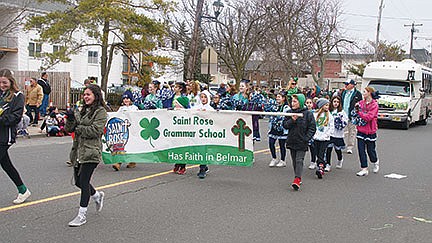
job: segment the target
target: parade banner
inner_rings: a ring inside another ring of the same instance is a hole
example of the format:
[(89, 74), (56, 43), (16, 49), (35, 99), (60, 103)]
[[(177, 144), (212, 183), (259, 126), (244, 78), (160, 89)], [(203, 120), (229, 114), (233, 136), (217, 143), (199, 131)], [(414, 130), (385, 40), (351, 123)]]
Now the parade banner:
[(103, 149), (102, 156), (105, 164), (136, 162), (137, 163), (162, 163), (207, 164), (237, 166), (251, 166), (254, 160), (253, 149), (252, 120), (251, 115), (238, 113), (226, 113), (217, 111), (171, 110), (158, 109), (156, 110), (146, 110), (130, 112), (110, 112), (103, 136)]

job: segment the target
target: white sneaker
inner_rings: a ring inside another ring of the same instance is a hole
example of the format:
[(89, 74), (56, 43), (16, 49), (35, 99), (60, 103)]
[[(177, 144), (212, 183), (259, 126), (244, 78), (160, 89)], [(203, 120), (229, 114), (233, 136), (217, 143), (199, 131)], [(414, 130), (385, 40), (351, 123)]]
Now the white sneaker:
[(363, 168), (357, 173), (355, 174), (358, 176), (367, 176), (368, 174), (368, 168)]
[(350, 149), (348, 149), (347, 152), (349, 154), (353, 154), (353, 151)]
[(104, 193), (103, 191), (99, 191), (99, 196), (95, 201), (96, 207), (96, 211), (99, 212), (101, 211), (103, 207), (104, 197)]
[(336, 168), (341, 169), (343, 164), (343, 159), (339, 161), (338, 160), (336, 167)]
[(280, 160), (278, 164), (277, 163), (276, 167), (286, 167), (286, 162), (282, 160)]
[(269, 167), (273, 167), (276, 166), (277, 162), (278, 164), (278, 160), (273, 158), (270, 163), (269, 166)]
[(79, 213), (73, 220), (68, 223), (69, 226), (72, 227), (78, 227), (86, 223), (86, 215), (84, 214)]
[(326, 172), (330, 172), (331, 168), (331, 165), (330, 164), (326, 164), (324, 171)]
[(379, 160), (376, 162), (372, 164), (374, 164), (373, 173), (378, 173), (379, 171), (379, 167), (380, 169), (379, 164)]
[(308, 168), (311, 170), (314, 170), (316, 167), (316, 163), (314, 162), (310, 162), (310, 164)]
[(14, 200), (13, 201), (14, 204), (20, 204), (24, 202), (25, 202), (25, 200), (29, 198), (31, 194), (31, 192), (29, 190), (28, 188), (24, 194), (19, 193), (16, 199)]

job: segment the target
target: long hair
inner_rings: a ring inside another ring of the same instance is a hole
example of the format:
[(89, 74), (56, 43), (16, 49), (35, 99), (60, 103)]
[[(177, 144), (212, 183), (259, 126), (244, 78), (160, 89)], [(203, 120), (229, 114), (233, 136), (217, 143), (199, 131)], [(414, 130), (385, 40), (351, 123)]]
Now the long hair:
[(229, 88), (228, 87), (229, 91), (227, 91), (231, 96), (237, 93), (237, 89), (235, 85), (233, 84), (228, 84)]
[(104, 107), (107, 111), (108, 109), (103, 98), (101, 89), (98, 85), (92, 84), (90, 84), (85, 88), (88, 89), (94, 94), (95, 98), (94, 102), (90, 105), (85, 104), (84, 103), (83, 108), (80, 113), (82, 115), (80, 116), (84, 116), (87, 112), (89, 112), (89, 116), (92, 116), (96, 110), (100, 107)]
[(191, 92), (195, 97), (201, 90), (200, 86), (197, 81), (193, 81), (188, 84), (189, 85), (191, 89)]
[[(341, 112), (342, 111), (342, 107), (341, 98), (340, 96), (335, 96), (331, 98), (330, 103), (330, 111), (334, 111), (332, 110), (337, 109), (338, 112)], [(333, 102), (335, 99), (339, 100), (339, 105), (336, 109), (333, 105)]]
[(317, 115), (317, 120), (316, 118), (317, 122), (320, 117), (322, 113), (323, 115), (323, 112), (325, 116), (325, 120), (323, 124), (321, 124), (319, 125), (327, 126), (329, 122), (329, 120), (330, 112), (328, 111), (324, 111), (323, 107), (322, 107), (318, 110)]
[(10, 86), (9, 90), (10, 92), (6, 98), (5, 96), (5, 101), (8, 102), (10, 102), (13, 98), (15, 93), (19, 92), (19, 89), (16, 81), (14, 77), (13, 78), (13, 73), (11, 70), (7, 69), (4, 69), (0, 70), (0, 77), (4, 77), (8, 79), (10, 82)]

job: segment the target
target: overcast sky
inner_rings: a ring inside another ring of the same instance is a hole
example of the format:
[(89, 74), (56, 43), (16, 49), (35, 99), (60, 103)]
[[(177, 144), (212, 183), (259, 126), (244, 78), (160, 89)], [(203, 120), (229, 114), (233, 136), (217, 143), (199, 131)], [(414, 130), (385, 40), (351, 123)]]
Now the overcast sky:
[[(415, 33), (414, 36), (428, 38), (432, 38), (432, 0), (384, 0), (384, 6), (382, 14), (380, 40), (395, 41), (399, 44), (404, 45), (404, 49), (409, 51), (410, 35), (410, 31), (411, 27), (404, 27), (404, 25), (411, 25), (413, 22), (424, 25), (415, 28), (420, 32)], [(346, 31), (346, 35), (357, 42), (363, 43), (370, 39), (375, 42), (380, 0), (341, 0), (344, 12), (341, 17), (343, 22), (343, 26)], [(414, 49), (425, 48), (430, 51), (431, 40), (422, 40), (419, 38), (413, 42)]]

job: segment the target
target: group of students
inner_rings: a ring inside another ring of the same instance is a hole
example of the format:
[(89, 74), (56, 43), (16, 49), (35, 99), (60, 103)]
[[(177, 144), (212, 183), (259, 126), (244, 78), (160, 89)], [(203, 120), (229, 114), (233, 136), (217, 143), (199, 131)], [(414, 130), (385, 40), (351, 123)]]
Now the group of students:
[[(306, 98), (304, 94), (282, 90), (278, 93), (275, 103), (250, 92), (247, 81), (243, 80), (240, 84), (239, 92), (233, 95), (228, 88), (225, 94), (219, 93), (218, 97), (225, 102), (215, 102), (208, 90), (201, 90), (197, 93), (189, 92), (192, 83), (179, 82), (175, 83), (173, 90), (159, 88), (160, 83), (155, 81), (150, 84), (149, 93), (138, 105), (153, 109), (158, 108), (169, 108), (205, 110), (219, 109), (223, 107), (235, 107), (231, 109), (260, 109), (294, 113), (290, 116), (276, 116), (270, 118), (269, 143), (273, 158), (269, 166), (286, 167), (285, 159), (286, 147), (290, 150), (295, 176), (292, 186), (295, 190), (299, 190), (303, 173), (303, 163), (306, 152), (310, 147), (312, 152), (316, 157), (316, 161), (312, 161), (310, 168), (316, 169), (316, 175), (321, 179), (325, 172), (330, 170), (331, 150), (335, 148), (338, 158), (337, 167), (341, 168), (343, 159), (341, 151), (344, 146), (343, 129), (350, 122), (354, 122), (358, 130), (357, 135), (358, 147), (362, 170), (356, 175), (363, 176), (368, 174), (366, 150), (370, 160), (374, 165), (374, 172), (378, 172), (379, 166), (375, 148), (378, 106), (376, 101), (378, 97), (374, 89), (369, 87), (364, 90), (362, 100), (354, 105), (355, 109), (351, 117), (341, 110), (341, 98), (337, 96), (333, 97), (330, 101), (324, 98), (320, 98), (315, 102)], [(95, 202), (97, 212), (102, 211), (105, 193), (95, 190), (90, 181), (93, 173), (97, 166), (102, 160), (101, 152), (103, 131), (107, 120), (107, 109), (100, 86), (89, 84), (85, 89), (83, 95), (83, 105), (78, 109), (68, 109), (65, 114), (66, 122), (63, 130), (68, 133), (74, 133), (72, 148), (70, 154), (70, 161), (73, 167), (75, 185), (81, 189), (80, 206), (77, 216), (69, 222), (68, 226), (80, 226), (86, 223), (87, 208), (91, 199)], [(24, 95), (20, 92), (12, 72), (4, 68), (0, 73), (0, 163), (2, 167), (15, 184), (18, 190), (18, 196), (12, 203), (19, 204), (25, 202), (32, 194), (23, 182), (18, 172), (12, 164), (8, 152), (9, 147), (16, 141), (16, 127), (22, 116), (24, 108)], [(133, 92), (126, 92), (123, 96), (123, 105), (118, 111), (123, 112), (137, 110), (138, 106), (134, 107), (135, 100)], [(184, 174), (186, 170), (186, 164), (175, 164), (173, 171), (178, 174)], [(201, 164), (198, 174), (198, 178), (205, 178), (208, 171), (208, 165)], [(281, 151), (281, 160), (277, 162), (275, 144), (278, 139)], [(264, 104), (268, 100), (272, 105)], [(255, 132), (256, 137), (259, 133)]]
[[(269, 122), (269, 146), (272, 157), (269, 167), (285, 167), (286, 148), (290, 149), (292, 163), (295, 175), (292, 186), (296, 191), (300, 189), (305, 154), (309, 149), (311, 160), (309, 169), (314, 170), (318, 179), (322, 179), (324, 174), (331, 171), (331, 156), (333, 148), (337, 156), (336, 168), (342, 168), (343, 162), (342, 150), (346, 148), (344, 137), (345, 129), (350, 124), (356, 125), (357, 134), (356, 135), (361, 169), (356, 175), (361, 176), (368, 176), (368, 162), (366, 152), (373, 167), (373, 173), (379, 173), (379, 162), (376, 150), (378, 107), (377, 100), (380, 95), (371, 87), (366, 87), (362, 94), (363, 99), (354, 103), (351, 112), (345, 112), (343, 99), (347, 99), (346, 110), (350, 111), (349, 107), (354, 95), (355, 90), (334, 95), (330, 100), (326, 98), (307, 98), (301, 93), (293, 93), (288, 95), (286, 91), (280, 91), (276, 98), (278, 106), (277, 111), (293, 113), (293, 115), (282, 118), (282, 116), (270, 117)], [(280, 161), (277, 160), (275, 145), (275, 140), (279, 140), (280, 154)], [(355, 85), (355, 81), (349, 80), (344, 85)], [(302, 116), (296, 116), (297, 112)], [(351, 149), (348, 153), (352, 153)]]

